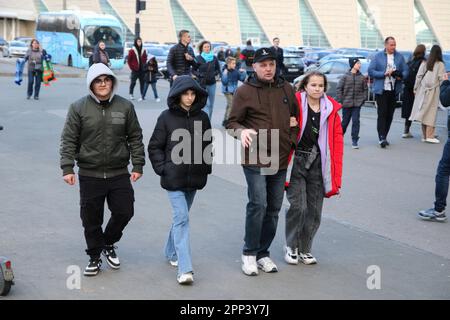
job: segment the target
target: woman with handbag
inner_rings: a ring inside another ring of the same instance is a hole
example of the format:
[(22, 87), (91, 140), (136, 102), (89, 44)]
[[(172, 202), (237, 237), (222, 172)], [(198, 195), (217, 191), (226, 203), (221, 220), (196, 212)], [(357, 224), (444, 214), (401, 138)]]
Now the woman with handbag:
[(435, 137), (435, 125), (439, 103), (440, 85), (444, 81), (445, 67), (443, 61), (442, 50), (438, 45), (434, 45), (431, 49), (428, 60), (421, 65), (417, 74), (416, 80), (414, 88), (415, 98), (411, 115), (409, 119), (411, 121), (417, 121), (422, 123), (422, 131), (423, 133), (422, 142), (432, 143), (436, 144), (441, 142)]
[(30, 99), (33, 94), (33, 84), (34, 86), (34, 99), (39, 101), (39, 94), (42, 80), (43, 68), (43, 61), (46, 54), (45, 50), (42, 49), (38, 40), (36, 39), (32, 39), (30, 46), (25, 56), (25, 61), (27, 61), (28, 73), (27, 99)]
[(202, 41), (199, 45), (199, 50), (200, 54), (196, 57), (197, 65), (194, 70), (194, 73), (197, 77), (200, 84), (208, 93), (208, 98), (207, 103), (204, 109), (208, 116), (211, 121), (215, 98), (216, 86), (216, 76), (221, 74), (220, 66), (219, 62), (217, 58), (211, 50), (211, 43), (208, 41)]

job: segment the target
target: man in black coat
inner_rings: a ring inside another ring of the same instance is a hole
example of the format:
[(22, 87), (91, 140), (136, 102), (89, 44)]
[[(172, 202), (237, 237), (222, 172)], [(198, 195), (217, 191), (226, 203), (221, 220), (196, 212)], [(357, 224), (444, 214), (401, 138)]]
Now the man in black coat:
[(167, 68), (169, 75), (169, 80), (171, 84), (175, 80), (177, 76), (184, 75), (191, 75), (191, 67), (197, 66), (194, 50), (189, 46), (191, 39), (189, 32), (190, 31), (184, 30), (179, 31), (179, 43), (173, 46), (170, 50), (168, 54), (167, 63)]
[(271, 49), (274, 53), (276, 57), (276, 72), (277, 76), (278, 76), (284, 73), (285, 69), (284, 60), (284, 53), (283, 49), (279, 47), (280, 39), (277, 37), (276, 36), (273, 40), (273, 45), (271, 48)]

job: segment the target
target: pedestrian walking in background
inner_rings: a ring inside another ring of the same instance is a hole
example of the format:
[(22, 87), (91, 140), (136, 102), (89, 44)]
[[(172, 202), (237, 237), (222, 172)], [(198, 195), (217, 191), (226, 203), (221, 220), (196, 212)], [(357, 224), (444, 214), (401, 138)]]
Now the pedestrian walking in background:
[(109, 67), (111, 66), (109, 56), (106, 50), (106, 44), (101, 39), (96, 46), (93, 53), (92, 58), (89, 62), (89, 66), (90, 66), (95, 63), (102, 63)]
[(410, 131), (412, 121), (408, 119), (410, 118), (415, 98), (414, 89), (417, 74), (419, 69), (421, 65), (425, 60), (426, 48), (423, 44), (419, 44), (414, 51), (413, 55), (410, 61), (407, 62), (408, 68), (408, 76), (404, 80), (403, 100), (402, 105), (402, 116), (405, 120), (405, 124), (404, 131), (401, 138), (412, 138), (413, 136)]
[(156, 84), (157, 84), (159, 70), (158, 72), (158, 64), (155, 56), (150, 55), (145, 68), (145, 83), (143, 99), (145, 99), (146, 94), (149, 86), (151, 86), (153, 91), (155, 101), (160, 103), (160, 99), (158, 95)]
[(31, 40), (30, 47), (26, 53), (24, 58), (27, 62), (28, 80), (27, 95), (27, 99), (30, 99), (33, 94), (33, 84), (34, 86), (34, 99), (39, 101), (39, 95), (41, 86), (43, 71), (43, 60), (47, 54), (45, 50), (41, 48), (39, 41), (35, 39)]
[(352, 149), (358, 149), (359, 147), (360, 115), (361, 109), (368, 97), (368, 92), (367, 79), (360, 73), (361, 63), (358, 58), (349, 58), (350, 71), (345, 74), (340, 80), (337, 86), (337, 101), (342, 104), (343, 110), (342, 112), (343, 116), (342, 125), (343, 133), (344, 135), (351, 119), (352, 121), (352, 129), (351, 133), (352, 141)]
[[(162, 112), (158, 119), (148, 146), (148, 152), (155, 173), (161, 176), (161, 187), (167, 190), (173, 213), (173, 220), (165, 248), (165, 255), (171, 265), (178, 267), (177, 280), (180, 284), (189, 284), (193, 282), (193, 270), (190, 246), (189, 213), (197, 190), (203, 189), (207, 182), (207, 176), (211, 173), (212, 165), (212, 153), (210, 159), (205, 159), (206, 150), (212, 142), (204, 140), (205, 132), (212, 128), (207, 114), (201, 109), (205, 106), (207, 99), (207, 92), (194, 80), (190, 76), (180, 75), (174, 80), (167, 99), (169, 109)], [(173, 158), (177, 155), (171, 152), (179, 143), (185, 143), (186, 134), (183, 138), (179, 136), (180, 130), (184, 130), (189, 137), (190, 142), (183, 150), (187, 160)], [(197, 150), (194, 146), (198, 139), (203, 142), (201, 148)], [(200, 164), (193, 159), (201, 159)]]
[[(134, 183), (142, 176), (145, 159), (142, 131), (132, 103), (117, 94), (118, 86), (118, 80), (112, 71), (102, 63), (91, 65), (87, 74), (87, 85), (88, 95), (72, 103), (69, 109), (61, 138), (60, 153), (60, 166), (63, 172), (63, 180), (70, 185), (75, 185), (76, 181), (74, 169), (75, 161), (79, 169), (78, 173), (80, 185), (80, 211), (87, 247), (86, 253), (90, 256), (90, 260), (84, 272), (84, 276), (94, 276), (99, 273), (102, 262), (100, 255), (104, 255), (110, 267), (114, 269), (120, 269), (120, 262), (115, 250), (115, 245), (122, 237), (123, 231), (134, 214), (134, 192), (131, 184), (128, 168), (131, 154), (132, 169), (131, 179)], [(111, 212), (111, 217), (103, 232), (102, 226), (104, 219), (104, 207), (105, 199)]]
[(194, 73), (197, 77), (200, 84), (208, 93), (208, 98), (207, 103), (203, 111), (207, 113), (210, 120), (212, 119), (212, 115), (214, 106), (215, 99), (216, 85), (216, 76), (221, 75), (221, 71), (219, 61), (214, 55), (211, 49), (211, 43), (208, 41), (202, 41), (198, 47), (200, 53), (196, 58), (197, 63), (194, 69)]
[(226, 60), (226, 65), (222, 73), (221, 81), (222, 83), (222, 92), (226, 98), (227, 104), (222, 125), (226, 127), (231, 110), (232, 106), (233, 96), (238, 86), (238, 81), (244, 82), (246, 75), (246, 71), (243, 69), (236, 70), (236, 58), (229, 56)]
[(248, 76), (252, 75), (254, 72), (253, 65), (255, 56), (255, 52), (256, 52), (252, 44), (251, 40), (247, 40), (245, 49), (241, 51), (240, 58), (242, 60), (243, 64), (243, 68), (245, 68)]
[(389, 144), (387, 138), (392, 122), (396, 106), (396, 102), (402, 90), (402, 80), (408, 76), (408, 68), (402, 55), (396, 51), (396, 39), (388, 36), (385, 40), (385, 49), (377, 53), (371, 61), (368, 69), (369, 75), (374, 79), (373, 88), (377, 105), (377, 128), (380, 148), (386, 148)]
[(435, 136), (435, 127), (438, 107), (439, 107), (440, 84), (444, 81), (445, 67), (443, 60), (442, 51), (439, 45), (434, 45), (431, 49), (427, 61), (422, 63), (417, 74), (414, 90), (415, 94), (415, 98), (412, 111), (409, 120), (412, 121), (417, 121), (422, 123), (422, 141), (435, 144), (440, 142)]
[(142, 101), (144, 98), (145, 76), (145, 67), (147, 60), (147, 55), (146, 51), (143, 47), (142, 39), (139, 37), (135, 39), (133, 48), (129, 51), (127, 60), (129, 68), (131, 69), (131, 73), (130, 78), (131, 80), (129, 90), (130, 100), (134, 100), (134, 88), (136, 84), (137, 79), (139, 79), (139, 85), (141, 97), (138, 101)]
[(284, 52), (282, 48), (280, 46), (279, 48), (280, 40), (277, 36), (273, 40), (273, 46), (270, 48), (273, 50), (276, 57), (276, 59), (277, 73), (276, 71), (277, 76), (278, 76), (282, 75), (285, 71), (284, 58)]
[[(419, 217), (424, 220), (443, 222), (447, 220), (445, 211), (446, 207), (446, 200), (448, 195), (450, 171), (450, 112), (448, 111), (447, 125), (448, 129), (448, 136), (447, 141), (444, 147), (443, 153), (438, 166), (435, 181), (435, 200), (434, 207), (426, 210), (421, 210), (419, 213)], [(449, 75), (447, 72), (443, 77), (444, 82), (442, 83), (440, 91), (440, 98), (441, 104), (445, 107), (450, 107), (450, 86)]]
[(313, 240), (320, 225), (321, 220), (324, 197), (330, 197), (339, 193), (341, 186), (343, 151), (343, 135), (340, 118), (338, 114), (341, 105), (330, 97), (326, 96), (325, 91), (327, 87), (327, 79), (321, 72), (313, 71), (303, 79), (296, 94), (299, 110), (298, 122), (300, 126), (292, 169), (287, 190), (287, 196), (290, 206), (286, 214), (286, 234), (285, 261), (290, 264), (297, 264), (301, 262), (305, 264), (315, 264), (318, 260), (311, 254)]
[(169, 76), (170, 86), (177, 76), (184, 75), (192, 75), (192, 68), (197, 66), (197, 63), (195, 59), (195, 54), (193, 48), (189, 45), (191, 41), (191, 38), (188, 30), (181, 30), (178, 35), (179, 39), (178, 44), (174, 45), (169, 51), (167, 61), (167, 69)]
[[(277, 266), (270, 257), (269, 248), (276, 234), (279, 212), (282, 206), (289, 154), (295, 145), (298, 131), (298, 124), (296, 120), (298, 108), (293, 87), (281, 77), (276, 77), (276, 57), (270, 48), (260, 48), (255, 53), (253, 67), (255, 71), (236, 91), (233, 100), (233, 104), (227, 125), (228, 133), (241, 140), (241, 144), (244, 149), (243, 169), (248, 188), (248, 202), (246, 210), (244, 245), (242, 252), (242, 270), (246, 275), (253, 276), (258, 275), (258, 268), (269, 273), (278, 271)], [(272, 139), (263, 139), (279, 133), (279, 138), (272, 145)], [(269, 161), (264, 160), (261, 155), (270, 155)]]

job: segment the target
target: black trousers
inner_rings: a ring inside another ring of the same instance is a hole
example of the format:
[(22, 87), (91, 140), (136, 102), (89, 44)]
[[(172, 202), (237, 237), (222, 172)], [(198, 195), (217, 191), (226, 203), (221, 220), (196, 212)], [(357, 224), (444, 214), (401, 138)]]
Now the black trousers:
[(377, 109), (378, 116), (377, 123), (377, 128), (379, 139), (380, 141), (386, 139), (390, 129), (394, 114), (396, 105), (396, 98), (395, 91), (383, 91), (382, 95), (376, 95)]
[(134, 88), (138, 78), (139, 80), (139, 85), (141, 97), (144, 98), (145, 78), (145, 74), (144, 72), (140, 72), (132, 71), (130, 77), (131, 80), (129, 90), (129, 94), (132, 95), (133, 95), (134, 91)]
[[(87, 245), (86, 253), (93, 258), (99, 257), (105, 245), (112, 245), (120, 240), (124, 229), (134, 214), (134, 191), (131, 185), (130, 179), (130, 175), (126, 174), (106, 179), (92, 178), (94, 177), (79, 176), (80, 186), (80, 215), (84, 229), (84, 233)], [(112, 215), (104, 231), (102, 229), (104, 214), (104, 210), (105, 198)]]

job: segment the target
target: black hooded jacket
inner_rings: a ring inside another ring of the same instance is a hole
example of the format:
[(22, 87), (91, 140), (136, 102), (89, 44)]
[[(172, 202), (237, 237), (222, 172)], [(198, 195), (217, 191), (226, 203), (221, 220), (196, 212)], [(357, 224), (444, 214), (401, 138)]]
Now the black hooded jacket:
[[(206, 185), (207, 177), (212, 171), (212, 142), (211, 136), (205, 136), (205, 132), (212, 127), (206, 113), (201, 110), (205, 105), (207, 100), (207, 92), (194, 80), (189, 76), (179, 76), (173, 83), (167, 99), (169, 109), (162, 112), (158, 119), (148, 146), (149, 157), (155, 173), (161, 176), (161, 187), (170, 191), (191, 191), (201, 189)], [(180, 106), (180, 97), (188, 88), (196, 91), (196, 98), (189, 112)], [(178, 129), (185, 129), (188, 134), (187, 140)], [(176, 165), (177, 159), (172, 159), (172, 150), (174, 156), (178, 156), (182, 160)], [(207, 164), (204, 158), (205, 152), (211, 156)]]

